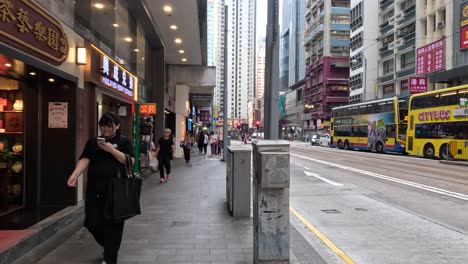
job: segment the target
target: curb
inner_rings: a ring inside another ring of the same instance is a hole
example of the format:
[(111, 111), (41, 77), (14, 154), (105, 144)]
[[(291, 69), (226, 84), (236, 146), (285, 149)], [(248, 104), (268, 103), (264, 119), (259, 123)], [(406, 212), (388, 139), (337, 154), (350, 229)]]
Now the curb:
[(468, 161), (455, 161), (445, 160), (441, 160), (440, 163), (445, 164), (451, 165), (462, 166), (468, 167)]

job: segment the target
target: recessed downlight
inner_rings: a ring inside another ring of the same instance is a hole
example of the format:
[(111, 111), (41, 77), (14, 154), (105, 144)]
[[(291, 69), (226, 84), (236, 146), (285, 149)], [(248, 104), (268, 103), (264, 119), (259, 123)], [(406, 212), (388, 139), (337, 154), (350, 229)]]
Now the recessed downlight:
[(187, 59), (185, 58), (180, 59), (184, 62), (187, 62)]
[(34, 72), (30, 72), (28, 73), (32, 76), (36, 76), (36, 73)]
[(139, 52), (141, 50), (137, 49), (134, 49), (135, 52)]
[(123, 39), (127, 42), (132, 42), (132, 38), (128, 37), (127, 37)]
[(182, 43), (182, 40), (180, 38), (176, 38), (175, 41), (175, 43), (180, 44)]
[(177, 30), (178, 29), (177, 25), (172, 25), (169, 27), (173, 30)]
[(55, 80), (54, 78), (49, 78), (48, 81), (52, 83), (56, 81)]
[(12, 67), (12, 64), (8, 63), (5, 63), (4, 66), (9, 67), (7, 68)]
[(179, 51), (180, 54), (184, 54), (186, 52), (182, 49), (180, 50)]
[(169, 13), (173, 12), (172, 11), (172, 6), (168, 5), (165, 5), (163, 8), (164, 12)]
[(115, 28), (119, 27), (119, 24), (114, 23), (113, 26), (113, 27), (117, 27)]
[(99, 9), (103, 9), (104, 7), (104, 5), (103, 4), (98, 2), (99, 3), (95, 3), (94, 6), (95, 8)]

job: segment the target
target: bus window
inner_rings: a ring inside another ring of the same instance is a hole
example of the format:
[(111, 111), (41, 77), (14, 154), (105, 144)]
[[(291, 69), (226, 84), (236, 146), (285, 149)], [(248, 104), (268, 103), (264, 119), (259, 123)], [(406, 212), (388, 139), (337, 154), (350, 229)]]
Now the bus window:
[(459, 90), (458, 95), (457, 103), (455, 103), (461, 105), (463, 101), (464, 102), (467, 102), (468, 100), (468, 89), (464, 89), (466, 90)]
[(361, 137), (367, 137), (368, 135), (368, 127), (367, 125), (365, 126), (359, 126), (358, 129), (358, 136)]
[(407, 128), (407, 124), (399, 124), (398, 129), (398, 138), (402, 140), (406, 140)]
[(411, 105), (412, 109), (419, 109), (426, 108), (435, 107), (439, 106), (439, 95), (435, 94), (436, 95), (432, 95), (418, 96), (413, 98), (411, 102), (412, 102)]
[(435, 123), (417, 124), (416, 127), (416, 138), (427, 138), (436, 139), (451, 138), (455, 138), (456, 134), (455, 133), (455, 125), (454, 121), (449, 123)]
[(395, 138), (395, 125), (393, 124), (388, 124), (390, 125), (386, 125), (386, 134), (387, 138)]
[(466, 122), (458, 122), (456, 125), (455, 139), (462, 139), (467, 140), (468, 138), (468, 121)]
[(457, 95), (456, 91), (452, 91), (454, 92), (442, 93), (440, 96), (440, 101), (439, 105), (442, 106), (455, 105), (459, 104), (457, 102)]

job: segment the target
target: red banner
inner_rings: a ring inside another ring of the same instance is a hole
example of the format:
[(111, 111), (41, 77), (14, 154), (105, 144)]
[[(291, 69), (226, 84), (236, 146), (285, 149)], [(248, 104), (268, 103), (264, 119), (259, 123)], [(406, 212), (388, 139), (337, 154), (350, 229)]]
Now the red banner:
[(422, 93), (427, 91), (427, 79), (424, 77), (410, 77), (409, 80), (409, 91), (411, 94)]
[(69, 45), (67, 37), (59, 21), (52, 17), (38, 5), (32, 1), (26, 0), (0, 0), (0, 41), (15, 47), (34, 56), (56, 65), (60, 65), (67, 57), (69, 50)]
[(443, 39), (438, 41), (437, 41), (417, 49), (417, 65), (416, 74), (420, 75), (442, 70), (445, 68), (445, 40)]
[(466, 28), (461, 29), (460, 36), (460, 49), (463, 50), (468, 48), (468, 27), (464, 27)]

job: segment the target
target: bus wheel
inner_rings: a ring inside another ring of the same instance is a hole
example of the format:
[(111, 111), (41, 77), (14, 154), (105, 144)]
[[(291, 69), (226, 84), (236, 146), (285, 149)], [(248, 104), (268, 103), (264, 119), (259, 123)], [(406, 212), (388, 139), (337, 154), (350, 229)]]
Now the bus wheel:
[(343, 144), (341, 140), (339, 140), (338, 143), (338, 147), (339, 149), (343, 149)]
[(430, 158), (430, 159), (434, 158), (434, 152), (435, 154), (434, 148), (432, 144), (426, 144), (426, 146), (424, 148), (424, 157), (426, 158)]
[(380, 142), (379, 141), (376, 145), (376, 152), (379, 153), (384, 153), (384, 148), (382, 143)]
[(446, 152), (448, 152), (448, 143), (447, 145), (446, 143), (442, 145), (440, 149), (439, 155), (440, 159), (447, 160), (449, 157), (450, 159), (450, 154)]
[(347, 139), (344, 144), (344, 148), (345, 150), (349, 150), (350, 149), (349, 146), (349, 142)]

